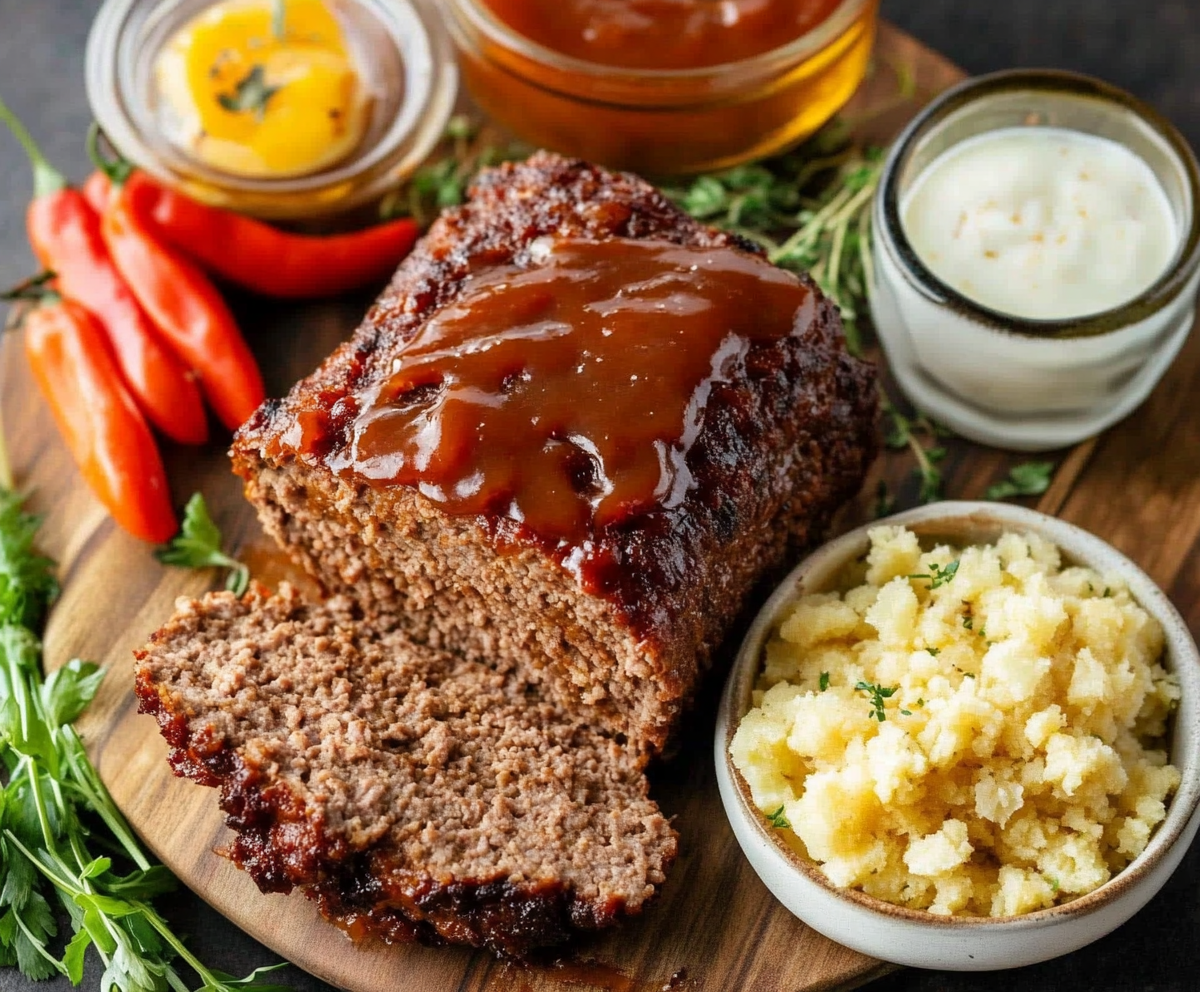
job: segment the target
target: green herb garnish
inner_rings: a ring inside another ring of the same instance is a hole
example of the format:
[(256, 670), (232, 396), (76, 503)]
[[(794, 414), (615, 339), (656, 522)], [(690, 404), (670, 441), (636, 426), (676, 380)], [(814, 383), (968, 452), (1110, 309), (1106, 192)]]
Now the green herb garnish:
[(217, 98), (219, 105), (229, 113), (254, 113), (259, 121), (264, 118), (269, 101), (282, 88), (278, 86), (267, 86), (263, 64), (256, 63), (250, 69), (246, 75), (237, 83), (233, 94), (219, 94)]
[(767, 814), (767, 818), (772, 827), (776, 829), (790, 829), (790, 824), (784, 814), (784, 805), (780, 805), (776, 810), (771, 813)]
[(887, 482), (881, 479), (877, 486), (876, 495), (876, 499), (874, 507), (874, 516), (876, 520), (890, 515), (895, 510), (895, 499), (889, 489)]
[(1007, 478), (987, 489), (986, 498), (990, 500), (1001, 500), (1016, 496), (1032, 496), (1044, 494), (1049, 487), (1056, 467), (1055, 462), (1026, 462), (1015, 466), (1011, 469)]
[(954, 560), (943, 568), (935, 563), (930, 566), (930, 574), (913, 574), (906, 577), (915, 580), (929, 580), (928, 589), (932, 591), (950, 583), (955, 576), (960, 566), (960, 560)]
[(486, 145), (476, 150), (472, 146), (479, 133), (479, 125), (467, 115), (456, 115), (447, 122), (441, 152), (434, 155), (430, 162), (416, 171), (408, 184), (386, 197), (379, 209), (384, 220), (408, 215), (425, 227), (444, 209), (460, 205), (464, 202), (467, 190), (481, 169), (528, 156), (532, 149), (522, 143), (512, 142), (502, 146)]
[(222, 552), (222, 535), (210, 515), (205, 501), (201, 493), (195, 493), (186, 506), (181, 532), (169, 544), (156, 551), (156, 558), (164, 564), (194, 569), (213, 568), (225, 568), (230, 570), (226, 580), (225, 588), (239, 596), (245, 593), (249, 580), (249, 570), (246, 565)]
[(830, 672), (821, 672), (819, 679), (819, 691), (824, 692), (829, 688), (830, 682)]
[(909, 710), (905, 709), (901, 709), (900, 712), (903, 715), (907, 716), (911, 716), (912, 712)]
[[(203, 966), (150, 903), (153, 898), (174, 889), (175, 881), (167, 870), (150, 862), (94, 769), (71, 723), (83, 712), (100, 687), (105, 672), (93, 664), (74, 659), (44, 680), (41, 672), (40, 624), (57, 590), (50, 561), (32, 549), (39, 521), (23, 512), (19, 496), (0, 490), (0, 567), (5, 585), (0, 602), (0, 842), (0, 967), (15, 966), (32, 981), (62, 975), (77, 986), (82, 980), (86, 951), (92, 946), (106, 967), (99, 987), (106, 992), (185, 992), (189, 988), (172, 962), (179, 958), (200, 977), (202, 992), (279, 991), (257, 979), (271, 969), (261, 969), (244, 979), (234, 979)], [(59, 943), (53, 906), (66, 908), (71, 938)]]
[(936, 658), (940, 653), (941, 649), (937, 648), (926, 648), (927, 653)]
[(855, 686), (855, 690), (868, 693), (872, 706), (871, 715), (880, 722), (886, 721), (885, 701), (893, 696), (898, 691), (899, 686), (886, 688), (880, 685), (859, 681)]
[(11, 491), (0, 490), (0, 622), (35, 630), (40, 629), (45, 612), (58, 593), (58, 584), (53, 574), (50, 560), (36, 553), (33, 546), (39, 523), (37, 518), (23, 512), (21, 498)]
[(935, 502), (942, 499), (943, 476), (937, 464), (946, 457), (946, 448), (939, 446), (927, 446), (922, 443), (921, 437), (931, 440), (948, 436), (950, 432), (941, 425), (922, 415), (908, 417), (886, 398), (882, 402), (882, 408), (886, 418), (884, 445), (893, 450), (911, 449), (917, 463), (914, 472), (920, 480), (919, 497), (923, 503)]

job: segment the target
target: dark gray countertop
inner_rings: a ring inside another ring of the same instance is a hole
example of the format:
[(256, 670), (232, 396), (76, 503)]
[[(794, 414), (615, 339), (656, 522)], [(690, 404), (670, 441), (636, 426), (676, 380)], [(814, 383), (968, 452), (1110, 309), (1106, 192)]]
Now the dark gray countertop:
[[(962, 0), (883, 0), (884, 15), (973, 73), (1017, 66), (1051, 66), (1093, 73), (1133, 91), (1172, 118), (1194, 144), (1200, 145), (1200, 0), (1006, 0), (996, 3)], [(960, 990), (1143, 990), (1159, 992), (1200, 988), (1200, 847), (1194, 847), (1181, 869), (1152, 903), (1120, 931), (1080, 952), (1040, 966), (989, 975), (959, 975), (904, 971), (871, 985), (877, 992), (956, 992)], [(83, 45), (98, 0), (0, 0), (0, 94), (32, 128), (51, 159), (72, 176), (81, 177), (88, 171), (82, 139), (90, 119), (83, 87)], [(273, 960), (272, 955), (185, 891), (161, 900), (161, 906), (201, 958), (227, 971), (241, 974)], [(34, 270), (25, 239), (23, 213), (31, 189), (27, 165), (15, 142), (0, 134), (0, 286), (8, 286)], [(329, 988), (292, 968), (281, 977), (300, 992), (315, 992)], [(1, 992), (25, 992), (33, 987), (13, 970), (0, 971)], [(97, 989), (101, 970), (92, 961), (83, 988)], [(65, 980), (40, 986), (47, 991), (70, 988)]]

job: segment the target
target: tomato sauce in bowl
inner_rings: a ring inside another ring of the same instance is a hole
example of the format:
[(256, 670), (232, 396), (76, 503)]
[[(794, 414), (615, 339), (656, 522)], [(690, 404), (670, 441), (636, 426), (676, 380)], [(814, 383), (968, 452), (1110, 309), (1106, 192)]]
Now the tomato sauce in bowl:
[(474, 99), (489, 116), (529, 143), (606, 165), (658, 176), (716, 170), (781, 151), (812, 135), (848, 101), (864, 76), (875, 34), (879, 0), (446, 0), (448, 24), (456, 45), (463, 78)]
[(488, 7), (514, 31), (551, 50), (573, 58), (614, 67), (649, 70), (684, 70), (716, 66), (760, 56), (804, 35), (828, 19), (841, 4), (841, 0), (485, 0)]

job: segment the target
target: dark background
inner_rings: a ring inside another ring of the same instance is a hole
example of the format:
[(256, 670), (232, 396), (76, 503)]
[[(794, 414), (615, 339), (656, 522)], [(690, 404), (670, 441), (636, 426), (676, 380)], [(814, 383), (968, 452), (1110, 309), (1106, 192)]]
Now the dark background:
[[(1200, 145), (1200, 0), (883, 0), (884, 15), (973, 74), (1009, 67), (1053, 66), (1092, 73), (1131, 90), (1173, 119), (1196, 147)], [(957, 992), (961, 990), (1142, 990), (1160, 992), (1200, 988), (1200, 846), (1195, 846), (1180, 870), (1146, 909), (1114, 934), (1073, 955), (1027, 969), (982, 975), (904, 971), (869, 986), (876, 992)], [(0, 0), (0, 95), (31, 128), (50, 159), (76, 179), (87, 173), (82, 139), (91, 116), (83, 92), (83, 50), (97, 0)], [(275, 960), (271, 954), (186, 892), (160, 900), (163, 909), (202, 960), (238, 975)], [(0, 288), (35, 270), (24, 236), (23, 213), (30, 191), (29, 167), (15, 142), (0, 134)], [(299, 992), (325, 992), (329, 987), (292, 968), (280, 975)], [(0, 971), (0, 992), (31, 992), (33, 986), (14, 971)], [(101, 971), (92, 959), (83, 988), (97, 989)], [(47, 992), (70, 988), (64, 980), (38, 986)]]

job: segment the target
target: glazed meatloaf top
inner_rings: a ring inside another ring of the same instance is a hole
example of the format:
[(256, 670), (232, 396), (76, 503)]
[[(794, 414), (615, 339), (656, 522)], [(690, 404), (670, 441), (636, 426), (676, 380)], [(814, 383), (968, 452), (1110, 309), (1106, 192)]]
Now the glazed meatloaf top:
[[(609, 523), (595, 523), (584, 542), (549, 540), (501, 509), (478, 514), (482, 535), (497, 545), (535, 545), (573, 572), (586, 592), (606, 599), (634, 634), (654, 641), (677, 629), (682, 618), (702, 610), (697, 579), (744, 528), (775, 517), (791, 500), (823, 516), (857, 484), (873, 449), (874, 371), (847, 354), (836, 309), (808, 281), (772, 271), (806, 290), (789, 332), (753, 338), (705, 388), (698, 431), (686, 450), (687, 491)], [(482, 272), (537, 269), (548, 238), (575, 243), (631, 239), (757, 256), (757, 248), (736, 237), (695, 222), (644, 181), (543, 152), (526, 161), (482, 173), (465, 206), (446, 212), (408, 258), (354, 336), (283, 400), (266, 404), (235, 438), (234, 455), (240, 472), (253, 473), (264, 463), (279, 468), (298, 460), (372, 487), (382, 483), (355, 473), (355, 420), (402, 365), (406, 347), (470, 291)], [(797, 471), (800, 460), (811, 461), (812, 471)]]

